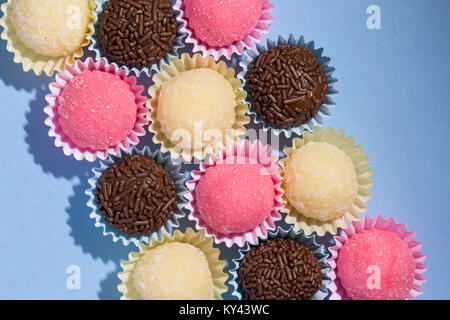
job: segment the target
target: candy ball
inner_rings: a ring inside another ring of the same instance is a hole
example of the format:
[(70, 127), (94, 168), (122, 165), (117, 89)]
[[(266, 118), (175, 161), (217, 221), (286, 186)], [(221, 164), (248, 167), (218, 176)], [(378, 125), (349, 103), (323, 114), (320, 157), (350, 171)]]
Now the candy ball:
[(310, 142), (298, 149), (296, 149), (287, 162), (284, 172), (286, 191), (286, 196), (290, 204), (299, 212), (305, 216), (316, 219), (320, 221), (328, 221), (339, 218), (343, 215), (350, 209), (354, 202), (358, 191), (358, 183), (354, 165), (348, 155), (342, 150), (334, 146), (324, 142)]
[(24, 44), (36, 53), (51, 57), (64, 56), (70, 54), (77, 50), (81, 45), (88, 28), (90, 10), (88, 0), (13, 0), (12, 7), (11, 21), (18, 36)]
[(347, 294), (352, 298), (356, 300), (402, 300), (406, 299), (412, 287), (414, 279), (415, 263), (414, 258), (406, 243), (392, 232), (372, 229), (373, 230), (365, 230), (353, 236), (347, 240), (338, 253), (337, 266), (337, 275)]
[(274, 184), (271, 177), (266, 169), (259, 164), (249, 162), (248, 158), (236, 157), (232, 163), (221, 163), (207, 169), (199, 182), (195, 191), (196, 203), (199, 212), (202, 218), (211, 228), (220, 233), (229, 234), (250, 231), (259, 225), (268, 217), (274, 206), (275, 197)]
[(174, 242), (163, 244), (147, 252), (136, 264), (133, 275), (133, 285), (144, 300), (209, 300), (213, 299), (213, 284), (211, 272), (204, 252), (190, 244)]
[(158, 99), (157, 118), (161, 126), (161, 130), (169, 140), (175, 144), (184, 141), (194, 141), (195, 137), (199, 136), (204, 139), (211, 130), (223, 137), (227, 129), (231, 129), (235, 121), (235, 94), (232, 86), (222, 75), (212, 69), (202, 68), (183, 72), (165, 82), (161, 89)]
[(262, 4), (261, 0), (224, 0), (220, 1), (200, 0), (185, 0), (185, 13), (189, 23), (189, 27), (194, 31), (196, 37), (208, 44), (209, 46), (218, 47), (229, 46), (234, 42), (242, 40), (253, 31), (261, 16), (262, 8)]
[(69, 81), (63, 89), (57, 100), (58, 110), (58, 121), (63, 131), (77, 147), (89, 149), (96, 151), (105, 150), (110, 147), (114, 147), (126, 138), (133, 128), (136, 121), (137, 107), (135, 100), (135, 95), (130, 89), (129, 85), (117, 76), (106, 72), (85, 70)]

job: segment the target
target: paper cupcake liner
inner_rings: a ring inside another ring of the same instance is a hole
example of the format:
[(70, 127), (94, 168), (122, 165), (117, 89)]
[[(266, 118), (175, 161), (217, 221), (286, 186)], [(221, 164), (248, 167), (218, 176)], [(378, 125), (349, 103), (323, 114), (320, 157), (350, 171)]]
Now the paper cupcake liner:
[[(337, 233), (338, 228), (346, 228), (352, 221), (359, 220), (360, 214), (366, 211), (365, 203), (372, 197), (368, 189), (373, 186), (373, 181), (369, 179), (373, 171), (366, 165), (369, 161), (369, 157), (365, 156), (363, 147), (361, 145), (355, 146), (353, 137), (346, 137), (343, 130), (336, 131), (330, 127), (323, 129), (317, 126), (313, 133), (305, 131), (302, 139), (296, 137), (292, 143), (292, 147), (283, 150), (287, 157), (280, 160), (280, 164), (283, 170), (292, 153), (306, 144), (312, 141), (320, 141), (328, 143), (337, 147), (344, 151), (349, 157), (354, 165), (358, 182), (358, 191), (353, 205), (344, 215), (337, 219), (323, 222), (312, 218), (307, 217), (298, 212), (289, 202), (285, 195), (283, 198), (285, 205), (281, 212), (287, 213), (285, 221), (289, 224), (293, 224), (295, 230), (303, 230), (307, 235), (317, 231), (317, 235), (322, 236), (329, 232), (333, 235)], [(284, 181), (280, 188), (285, 189)], [(284, 180), (282, 171), (281, 175)]]
[[(282, 181), (279, 176), (280, 168), (277, 163), (278, 156), (271, 154), (271, 148), (269, 145), (265, 146), (258, 140), (252, 143), (247, 140), (243, 140), (230, 146), (226, 149), (221, 150), (218, 156), (210, 156), (209, 159), (201, 163), (198, 171), (192, 171), (191, 175), (193, 179), (187, 182), (188, 193), (184, 196), (189, 202), (186, 208), (190, 213), (188, 218), (196, 223), (196, 229), (204, 230), (207, 237), (213, 237), (216, 243), (224, 243), (228, 248), (235, 244), (242, 248), (247, 241), (251, 244), (257, 243), (258, 239), (267, 237), (268, 231), (275, 230), (275, 222), (281, 220), (281, 216), (279, 212), (282, 207), (282, 193), (280, 186)], [(217, 232), (207, 225), (201, 216), (196, 206), (195, 194), (195, 190), (201, 178), (209, 167), (212, 167), (229, 157), (240, 156), (249, 158), (265, 167), (271, 175), (272, 180), (274, 184), (275, 196), (275, 201), (273, 209), (268, 216), (265, 221), (255, 228), (247, 232), (228, 234), (224, 234)]]
[(242, 40), (234, 42), (232, 45), (225, 47), (211, 47), (200, 39), (196, 38), (194, 32), (190, 27), (184, 12), (185, 9), (184, 0), (176, 0), (174, 7), (178, 11), (177, 19), (181, 24), (181, 30), (187, 34), (186, 43), (193, 44), (193, 52), (200, 52), (205, 58), (212, 55), (217, 62), (222, 56), (230, 60), (232, 55), (235, 53), (240, 56), (243, 53), (244, 49), (252, 48), (254, 43), (260, 42), (262, 38), (262, 34), (267, 34), (269, 31), (269, 24), (274, 20), (270, 13), (274, 7), (268, 0), (262, 0), (262, 12), (259, 20), (253, 31)]
[(356, 234), (364, 230), (375, 229), (389, 231), (395, 234), (407, 244), (413, 255), (415, 263), (414, 281), (411, 290), (407, 296), (407, 300), (412, 300), (422, 293), (421, 287), (424, 282), (423, 273), (427, 270), (423, 263), (426, 256), (419, 251), (423, 245), (415, 240), (415, 232), (407, 232), (405, 223), (397, 223), (392, 216), (385, 220), (379, 213), (375, 218), (371, 218), (367, 215), (360, 221), (353, 222), (349, 228), (343, 230), (342, 235), (334, 237), (336, 245), (329, 248), (331, 256), (327, 261), (332, 268), (328, 274), (331, 281), (328, 286), (331, 293), (330, 300), (352, 300), (346, 293), (337, 276), (337, 266), (336, 262), (338, 257), (340, 248), (344, 245), (347, 240)]
[(243, 299), (244, 295), (243, 291), (239, 283), (239, 273), (240, 263), (245, 257), (246, 253), (250, 251), (252, 247), (257, 246), (262, 242), (267, 240), (276, 238), (291, 239), (300, 242), (313, 252), (321, 268), (322, 276), (322, 283), (318, 291), (312, 298), (312, 300), (324, 300), (328, 295), (327, 287), (329, 286), (331, 280), (329, 274), (331, 268), (327, 262), (328, 256), (324, 246), (317, 243), (315, 235), (305, 235), (303, 231), (296, 231), (291, 227), (286, 230), (280, 227), (278, 227), (275, 231), (271, 231), (263, 238), (253, 245), (247, 244), (245, 248), (239, 250), (240, 257), (233, 260), (234, 265), (230, 270), (231, 279), (228, 284), (234, 289), (232, 295), (241, 300)]
[(178, 242), (187, 243), (196, 247), (204, 252), (209, 265), (213, 281), (214, 289), (214, 300), (223, 300), (222, 296), (227, 290), (225, 283), (228, 279), (228, 275), (223, 271), (227, 263), (219, 259), (220, 250), (213, 247), (213, 240), (206, 238), (203, 231), (195, 232), (191, 228), (187, 228), (184, 234), (177, 229), (173, 235), (163, 234), (161, 238), (151, 240), (148, 246), (143, 244), (139, 244), (139, 252), (131, 252), (127, 261), (121, 261), (122, 271), (118, 273), (118, 277), (121, 281), (117, 288), (122, 293), (121, 300), (143, 300), (134, 287), (133, 282), (133, 272), (136, 264), (145, 253), (158, 246), (165, 243)]
[[(192, 56), (186, 53), (178, 59), (171, 59), (169, 65), (162, 65), (161, 71), (153, 76), (154, 85), (150, 87), (148, 91), (150, 98), (147, 102), (146, 106), (150, 109), (149, 118), (150, 122), (149, 131), (154, 133), (153, 141), (156, 145), (160, 144), (163, 152), (170, 152), (173, 158), (181, 157), (186, 161), (191, 161), (194, 157), (202, 161), (208, 153), (215, 154), (214, 146), (208, 145), (200, 151), (193, 149), (189, 153), (184, 149), (178, 150), (165, 135), (161, 131), (161, 127), (157, 117), (158, 98), (161, 87), (171, 78), (185, 71), (202, 68), (209, 68), (221, 74), (232, 86), (235, 94), (236, 107), (235, 108), (236, 118), (229, 137), (223, 140), (237, 140), (239, 136), (245, 134), (246, 130), (244, 126), (250, 122), (249, 117), (245, 115), (248, 109), (246, 104), (243, 101), (245, 95), (241, 88), (241, 82), (235, 76), (235, 71), (232, 67), (227, 67), (226, 63), (222, 61), (216, 63), (211, 55), (204, 59), (199, 53)], [(223, 142), (228, 143), (229, 141)]]
[[(121, 69), (125, 70), (128, 76), (132, 72), (138, 77), (143, 73), (147, 74), (148, 77), (153, 71), (156, 72), (160, 69), (162, 64), (168, 64), (171, 58), (179, 57), (179, 50), (185, 46), (183, 40), (186, 36), (186, 34), (180, 30), (181, 26), (177, 20), (178, 28), (176, 39), (170, 51), (161, 59), (153, 65), (144, 67), (136, 67), (124, 65), (116, 62), (105, 54), (103, 51), (101, 43), (98, 38), (99, 36), (99, 27), (101, 18), (101, 14), (108, 0), (95, 0), (97, 7), (94, 13), (94, 20), (90, 23), (90, 28), (95, 31), (89, 35), (88, 38), (91, 43), (89, 47), (89, 50), (95, 53), (95, 60), (104, 60), (107, 66), (114, 65), (117, 69)], [(173, 6), (174, 0), (170, 0)], [(174, 16), (177, 16), (176, 12), (174, 12)]]
[[(48, 76), (52, 76), (55, 71), (64, 71), (67, 65), (74, 66), (75, 59), (83, 56), (83, 47), (89, 45), (89, 41), (88, 37), (94, 30), (89, 26), (80, 48), (71, 54), (66, 56), (54, 57), (45, 56), (34, 52), (23, 43), (18, 36), (9, 18), (11, 13), (13, 0), (9, 0), (1, 6), (1, 11), (3, 12), (3, 16), (0, 20), (0, 26), (4, 27), (0, 38), (7, 41), (6, 50), (14, 54), (14, 62), (22, 65), (23, 70), (27, 72), (31, 70), (38, 76), (43, 72)], [(90, 8), (91, 12), (89, 17), (89, 21), (93, 21), (95, 19), (92, 13), (96, 5), (94, 0), (90, 0)]]
[[(240, 64), (242, 71), (238, 74), (238, 78), (242, 81), (244, 90), (246, 91), (245, 101), (249, 106), (249, 113), (252, 117), (255, 124), (262, 123), (265, 131), (271, 130), (276, 135), (283, 133), (288, 139), (294, 134), (301, 136), (305, 129), (312, 132), (316, 126), (321, 126), (324, 118), (330, 117), (330, 109), (334, 108), (336, 104), (332, 99), (337, 96), (338, 92), (334, 87), (338, 80), (332, 76), (336, 68), (329, 66), (331, 59), (325, 56), (322, 56), (323, 48), (315, 49), (315, 45), (313, 41), (306, 43), (303, 35), (297, 40), (291, 33), (286, 41), (281, 35), (275, 41), (267, 39), (266, 43), (259, 44), (245, 52), (241, 60)], [(251, 63), (258, 56), (268, 50), (284, 44), (294, 45), (298, 45), (306, 48), (313, 52), (315, 56), (318, 60), (319, 64), (327, 78), (328, 88), (326, 92), (326, 100), (321, 106), (319, 111), (311, 120), (304, 124), (297, 126), (293, 126), (286, 128), (277, 127), (272, 125), (258, 115), (256, 111), (253, 107), (249, 96), (247, 93), (246, 80), (246, 76)]]
[[(90, 188), (84, 192), (90, 197), (86, 205), (91, 208), (90, 218), (95, 219), (95, 226), (103, 230), (103, 236), (111, 236), (114, 242), (120, 241), (127, 247), (131, 242), (137, 246), (141, 243), (148, 243), (154, 239), (161, 238), (164, 233), (172, 234), (173, 230), (180, 226), (178, 220), (184, 216), (182, 209), (185, 205), (187, 201), (183, 197), (187, 190), (184, 185), (185, 179), (184, 174), (180, 173), (181, 165), (177, 165), (172, 162), (169, 156), (163, 156), (160, 151), (152, 152), (149, 147), (144, 147), (141, 151), (135, 147), (132, 147), (128, 152), (121, 152), (116, 156), (110, 157), (106, 160), (100, 162), (101, 167), (92, 169), (94, 176), (88, 180)], [(127, 155), (141, 155), (153, 159), (157, 163), (163, 166), (170, 175), (175, 184), (177, 195), (177, 200), (178, 204), (173, 216), (157, 231), (145, 236), (131, 236), (113, 228), (104, 220), (102, 215), (99, 211), (95, 198), (96, 191), (98, 182), (105, 171), (119, 159)]]
[[(140, 94), (143, 92), (143, 86), (136, 86), (136, 77), (126, 77), (125, 70), (118, 71), (113, 65), (107, 66), (103, 60), (95, 62), (91, 58), (87, 58), (84, 62), (77, 60), (75, 66), (67, 68), (65, 71), (56, 75), (55, 82), (50, 83), (49, 88), (52, 93), (46, 96), (48, 104), (43, 110), (48, 116), (44, 123), (49, 127), (49, 136), (55, 138), (55, 146), (62, 147), (65, 155), (69, 156), (73, 155), (75, 159), (80, 160), (86, 159), (87, 161), (92, 162), (98, 158), (104, 160), (110, 155), (117, 155), (120, 149), (125, 151), (129, 149), (131, 145), (137, 145), (139, 141), (139, 137), (145, 135), (145, 127), (148, 123), (146, 116), (148, 112), (144, 105), (146, 98)], [(63, 131), (58, 122), (59, 117), (57, 109), (58, 105), (57, 99), (65, 85), (72, 79), (86, 69), (89, 70), (97, 70), (114, 74), (129, 85), (131, 91), (135, 94), (137, 107), (137, 113), (135, 126), (126, 138), (117, 145), (101, 151), (95, 151), (88, 149), (78, 148)]]

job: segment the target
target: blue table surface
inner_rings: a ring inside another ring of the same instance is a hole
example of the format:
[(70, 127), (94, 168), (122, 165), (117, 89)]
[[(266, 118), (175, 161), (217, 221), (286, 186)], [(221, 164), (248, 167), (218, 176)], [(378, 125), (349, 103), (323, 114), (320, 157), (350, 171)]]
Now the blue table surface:
[[(337, 106), (324, 124), (343, 129), (364, 147), (369, 157), (375, 183), (367, 213), (371, 216), (381, 213), (385, 217), (394, 216), (397, 221), (406, 223), (409, 230), (415, 231), (417, 240), (423, 243), (423, 253), (427, 255), (424, 292), (418, 299), (450, 299), (448, 263), (449, 218), (450, 144), (449, 134), (450, 32), (450, 2), (446, 0), (389, 0), (315, 0), (270, 0), (275, 6), (273, 12), (274, 20), (268, 38), (289, 34), (302, 35), (324, 49), (324, 54), (332, 58), (338, 80)], [(119, 299), (117, 289), (119, 264), (135, 246), (126, 247), (103, 236), (90, 218), (84, 193), (91, 168), (99, 165), (78, 161), (64, 155), (48, 136), (43, 109), (51, 78), (23, 72), (20, 65), (14, 63), (12, 54), (6, 51), (6, 41), (0, 40), (0, 115), (3, 137), (0, 141), (0, 217), (0, 299)], [(366, 25), (368, 5), (378, 5), (381, 10), (381, 30), (369, 30)], [(75, 264), (81, 269), (81, 289), (73, 290), (67, 288), (67, 267)], [(237, 255), (235, 250), (224, 250), (222, 257), (228, 259)], [(148, 86), (152, 81), (146, 76), (139, 78), (139, 84)], [(140, 144), (154, 147), (148, 134)]]

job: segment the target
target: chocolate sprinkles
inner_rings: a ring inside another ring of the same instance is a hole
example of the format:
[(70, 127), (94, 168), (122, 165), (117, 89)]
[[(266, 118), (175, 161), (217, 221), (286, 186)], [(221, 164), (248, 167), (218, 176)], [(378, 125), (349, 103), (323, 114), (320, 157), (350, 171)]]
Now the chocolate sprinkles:
[(96, 196), (96, 201), (105, 221), (112, 227), (129, 235), (134, 236), (145, 235), (158, 230), (172, 217), (177, 206), (177, 197), (175, 184), (166, 170), (152, 159), (144, 156), (135, 155), (122, 158), (105, 171), (97, 185)]
[(141, 67), (153, 64), (165, 56), (171, 50), (176, 38), (177, 26), (169, 0), (109, 0), (106, 6), (102, 13), (99, 31), (102, 48), (106, 55), (117, 62), (126, 65), (131, 65)]
[(320, 288), (322, 280), (322, 275), (319, 263), (313, 252), (299, 242), (289, 239), (277, 238), (263, 242), (258, 246), (253, 247), (245, 256), (240, 264), (239, 277), (239, 282), (247, 299), (252, 300), (310, 300)]
[(326, 93), (328, 86), (326, 77), (313, 52), (301, 46), (295, 45), (280, 45), (261, 54), (250, 64), (247, 76), (247, 84), (246, 88), (250, 99), (258, 115), (274, 126), (285, 128), (292, 126), (296, 126), (309, 122), (319, 111), (321, 106), (326, 99)]

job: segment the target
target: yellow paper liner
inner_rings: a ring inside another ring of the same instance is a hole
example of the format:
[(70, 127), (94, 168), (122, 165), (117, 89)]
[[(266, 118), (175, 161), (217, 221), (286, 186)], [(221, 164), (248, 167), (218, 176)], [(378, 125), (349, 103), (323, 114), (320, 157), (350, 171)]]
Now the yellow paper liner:
[(18, 36), (9, 18), (12, 8), (11, 4), (15, 0), (9, 0), (1, 6), (1, 11), (3, 12), (3, 16), (0, 20), (0, 24), (3, 28), (0, 38), (7, 41), (6, 49), (14, 54), (14, 62), (22, 65), (23, 70), (27, 72), (31, 70), (38, 76), (43, 72), (48, 76), (52, 76), (55, 71), (60, 72), (64, 70), (66, 65), (74, 66), (75, 59), (83, 56), (83, 47), (89, 45), (90, 42), (87, 37), (87, 36), (95, 31), (89, 26), (95, 19), (93, 12), (96, 7), (95, 0), (89, 0), (90, 10), (88, 25), (85, 36), (79, 48), (74, 52), (67, 56), (51, 57), (36, 53), (25, 45)]
[(129, 260), (121, 262), (122, 271), (118, 273), (118, 278), (122, 281), (118, 286), (118, 291), (122, 293), (121, 300), (142, 300), (142, 298), (133, 285), (133, 272), (136, 264), (146, 252), (162, 244), (169, 242), (174, 242), (187, 243), (196, 247), (204, 252), (209, 265), (213, 281), (214, 291), (213, 295), (215, 300), (223, 300), (222, 296), (228, 289), (225, 283), (229, 276), (223, 271), (226, 265), (225, 261), (219, 260), (220, 250), (213, 247), (213, 239), (205, 237), (204, 231), (196, 232), (192, 228), (187, 228), (184, 234), (176, 229), (173, 235), (167, 233), (163, 234), (162, 238), (158, 240), (154, 238), (148, 245), (142, 244), (139, 245), (139, 252), (131, 252), (129, 255)]
[(224, 139), (224, 143), (225, 147), (234, 141), (246, 132), (245, 125), (249, 123), (250, 119), (246, 114), (248, 110), (248, 106), (244, 103), (245, 94), (241, 88), (241, 81), (235, 75), (235, 71), (232, 67), (227, 67), (226, 63), (222, 61), (216, 63), (212, 56), (208, 56), (207, 58), (203, 58), (201, 54), (196, 54), (192, 56), (186, 53), (179, 58), (172, 58), (169, 65), (166, 64), (162, 66), (161, 71), (153, 76), (154, 85), (150, 87), (148, 91), (150, 98), (147, 102), (147, 106), (150, 110), (149, 117), (150, 124), (149, 131), (154, 133), (153, 140), (154, 144), (161, 144), (161, 149), (163, 153), (170, 152), (173, 158), (183, 157), (187, 161), (191, 161), (193, 157), (203, 160), (209, 152), (211, 154), (216, 154), (217, 150), (210, 144), (205, 146), (201, 151), (197, 150), (192, 150), (188, 152), (183, 148), (181, 153), (173, 147), (175, 147), (169, 139), (161, 131), (161, 127), (157, 119), (158, 96), (161, 88), (165, 82), (182, 72), (202, 68), (208, 68), (218, 72), (230, 83), (234, 90), (236, 105), (235, 109), (236, 117), (235, 122), (230, 131), (230, 136)]
[[(373, 181), (369, 179), (373, 171), (366, 165), (369, 161), (369, 157), (365, 156), (363, 147), (359, 145), (355, 146), (353, 137), (346, 137), (343, 130), (336, 131), (330, 127), (325, 130), (317, 126), (312, 133), (305, 131), (302, 139), (296, 137), (292, 142), (292, 147), (283, 150), (287, 157), (280, 160), (280, 164), (283, 170), (292, 153), (311, 141), (319, 141), (326, 142), (343, 150), (350, 158), (355, 167), (358, 184), (358, 190), (355, 201), (350, 209), (340, 218), (325, 222), (304, 216), (293, 207), (287, 199), (285, 192), (283, 197), (284, 207), (281, 211), (287, 214), (285, 221), (289, 224), (293, 224), (296, 231), (302, 230), (308, 235), (316, 232), (318, 236), (322, 236), (329, 232), (336, 235), (338, 228), (346, 228), (352, 221), (356, 221), (360, 219), (360, 214), (366, 211), (365, 203), (372, 197), (368, 189), (373, 186)], [(283, 181), (281, 188), (284, 192), (286, 188), (283, 172), (281, 174)]]

